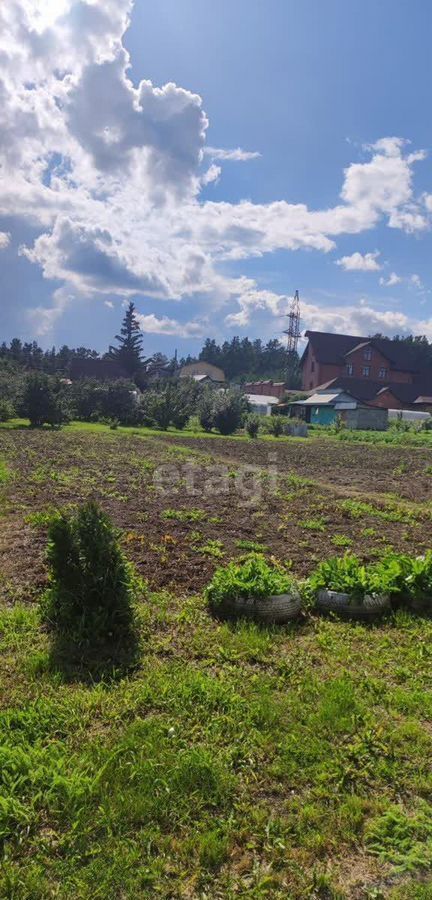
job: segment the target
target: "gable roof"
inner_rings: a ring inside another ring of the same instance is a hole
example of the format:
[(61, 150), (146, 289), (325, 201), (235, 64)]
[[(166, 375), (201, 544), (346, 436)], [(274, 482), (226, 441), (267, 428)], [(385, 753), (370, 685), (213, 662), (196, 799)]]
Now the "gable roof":
[(390, 382), (385, 383), (373, 381), (365, 378), (355, 378), (346, 376), (342, 376), (334, 379), (324, 385), (319, 386), (316, 390), (320, 390), (329, 389), (334, 390), (339, 389), (351, 394), (354, 398), (361, 402), (371, 404), (377, 396), (389, 391), (396, 399), (403, 403), (412, 404), (416, 402), (420, 396), (427, 396), (432, 394), (432, 379), (422, 381), (413, 384)]
[[(335, 333), (328, 333), (313, 331), (306, 331), (305, 335), (309, 340), (314, 352), (317, 362), (324, 364), (344, 364), (344, 356), (351, 350), (360, 343), (366, 340), (364, 337), (358, 336), (343, 335)], [(302, 358), (302, 362), (306, 352), (306, 348)]]
[[(309, 340), (314, 352), (317, 362), (322, 364), (345, 365), (345, 356), (356, 349), (367, 345), (371, 345), (388, 360), (393, 369), (414, 373), (422, 373), (426, 367), (418, 348), (415, 344), (409, 344), (403, 341), (382, 338), (378, 338), (311, 331), (306, 331), (305, 335)], [(307, 347), (302, 357), (303, 363)]]
[(314, 390), (319, 391), (327, 389), (335, 390), (337, 389), (342, 390), (348, 393), (358, 401), (367, 403), (373, 400), (380, 389), (384, 387), (383, 382), (375, 382), (365, 378), (358, 378), (346, 376), (340, 376), (327, 383), (319, 386)]

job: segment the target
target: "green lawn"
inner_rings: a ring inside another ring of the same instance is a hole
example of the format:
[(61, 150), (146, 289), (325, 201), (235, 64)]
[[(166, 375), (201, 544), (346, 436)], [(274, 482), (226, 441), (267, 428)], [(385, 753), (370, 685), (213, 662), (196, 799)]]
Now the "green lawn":
[[(157, 593), (140, 606), (142, 653), (140, 669), (126, 679), (98, 684), (69, 682), (51, 667), (47, 638), (40, 628), (37, 609), (19, 606), (0, 615), (2, 681), (0, 831), (5, 844), (0, 895), (13, 898), (262, 897), (432, 897), (432, 890), (420, 884), (432, 864), (431, 692), (432, 624), (403, 614), (379, 627), (370, 628), (316, 619), (290, 629), (265, 630), (249, 625), (217, 625), (210, 619), (199, 596), (181, 600)], [(353, 893), (359, 882), (365, 893)]]
[[(157, 432), (138, 442), (129, 429), (117, 439), (105, 426), (78, 426), (55, 432), (0, 431), (0, 567), (10, 565), (0, 613), (0, 831), (3, 859), (0, 869), (0, 896), (14, 900), (129, 900), (163, 898), (202, 900), (321, 898), (325, 900), (432, 900), (432, 663), (432, 620), (398, 612), (376, 626), (353, 625), (309, 614), (291, 627), (272, 629), (216, 623), (208, 613), (202, 594), (180, 588), (186, 568), (195, 580), (218, 564), (222, 545), (228, 558), (255, 547), (287, 559), (296, 549), (299, 569), (306, 552), (344, 552), (351, 535), (379, 553), (383, 542), (408, 534), (407, 549), (428, 537), (431, 505), (422, 485), (429, 485), (427, 450), (340, 446), (341, 474), (352, 479), (351, 460), (357, 467), (358, 483), (353, 497), (325, 488), (303, 474), (310, 464), (315, 479), (320, 465), (326, 485), (334, 457), (325, 457), (331, 442), (302, 444), (295, 461), (289, 438), (280, 452), (280, 470), (289, 492), (246, 514), (231, 500), (206, 512), (198, 495), (186, 502), (184, 493), (157, 500), (150, 477), (156, 461), (172, 459), (172, 443)], [(49, 637), (40, 622), (37, 595), (44, 587), (41, 559), (50, 502), (67, 505), (97, 489), (116, 520), (127, 521), (123, 545), (142, 568), (151, 557), (150, 580), (171, 564), (175, 588), (149, 592), (138, 605), (141, 641), (139, 665), (126, 677), (113, 673), (100, 682), (60, 670), (51, 657)], [(217, 439), (210, 452), (230, 455), (230, 465), (259, 451)], [(176, 454), (208, 463), (199, 441), (184, 434), (185, 444), (176, 442)], [(404, 502), (389, 493), (392, 505), (382, 506), (383, 477), (387, 491), (409, 490)], [(327, 521), (332, 503), (342, 510), (331, 529)], [(23, 574), (18, 603), (12, 591)], [(34, 570), (38, 571), (37, 593), (31, 591)], [(293, 502), (303, 514), (289, 519)], [(160, 529), (156, 552), (152, 546), (156, 527)], [(227, 546), (233, 523), (236, 540)], [(305, 547), (298, 545), (304, 527)]]

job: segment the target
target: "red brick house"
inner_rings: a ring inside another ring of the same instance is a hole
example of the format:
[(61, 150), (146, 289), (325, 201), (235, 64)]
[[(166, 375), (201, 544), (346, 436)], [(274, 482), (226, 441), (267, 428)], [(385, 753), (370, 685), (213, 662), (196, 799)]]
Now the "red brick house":
[(276, 397), (281, 400), (286, 395), (287, 391), (285, 386), (285, 382), (273, 382), (273, 380), (262, 380), (264, 381), (248, 382), (243, 385), (243, 389), (245, 393), (257, 395), (271, 395)]
[(426, 366), (415, 345), (383, 338), (374, 338), (307, 331), (308, 343), (301, 360), (303, 391), (313, 391), (319, 387), (343, 387), (359, 398), (382, 408), (429, 408), (432, 403), (432, 366)]

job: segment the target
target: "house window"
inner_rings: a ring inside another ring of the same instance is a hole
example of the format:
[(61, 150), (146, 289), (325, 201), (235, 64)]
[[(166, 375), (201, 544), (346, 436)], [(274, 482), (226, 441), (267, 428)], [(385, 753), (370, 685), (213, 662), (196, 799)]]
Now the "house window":
[(349, 376), (353, 376), (354, 372), (354, 368), (352, 364), (348, 364), (346, 367), (346, 374)]
[(365, 348), (363, 356), (365, 361), (371, 361), (372, 357), (372, 352), (371, 348)]
[(369, 377), (370, 375), (370, 366), (364, 366), (362, 369), (362, 376), (365, 377)]
[(388, 369), (385, 367), (381, 367), (379, 370), (379, 378), (387, 378), (388, 376)]
[(313, 360), (311, 363), (311, 372), (313, 373), (315, 370), (315, 363)]

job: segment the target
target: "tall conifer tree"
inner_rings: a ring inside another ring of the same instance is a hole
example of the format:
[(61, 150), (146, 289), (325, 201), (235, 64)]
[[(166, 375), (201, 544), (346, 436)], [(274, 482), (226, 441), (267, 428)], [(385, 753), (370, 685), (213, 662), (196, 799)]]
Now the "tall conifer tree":
[(116, 335), (115, 339), (118, 343), (118, 347), (110, 347), (110, 356), (117, 361), (128, 374), (132, 377), (141, 371), (144, 365), (143, 352), (143, 336), (139, 324), (135, 309), (135, 304), (131, 301), (128, 307), (123, 320), (120, 334)]

